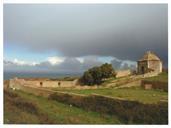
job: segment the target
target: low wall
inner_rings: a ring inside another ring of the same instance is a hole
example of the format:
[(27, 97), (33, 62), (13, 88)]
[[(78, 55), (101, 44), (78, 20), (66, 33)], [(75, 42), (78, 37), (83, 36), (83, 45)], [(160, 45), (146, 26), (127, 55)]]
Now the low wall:
[[(20, 79), (19, 81), (16, 79), (12, 79), (8, 82), (10, 82), (9, 87), (13, 89), (14, 90), (21, 90), (28, 93), (31, 93), (38, 96), (49, 97), (49, 95), (54, 93), (65, 94), (65, 92), (58, 91), (54, 91), (49, 89), (41, 88), (34, 85), (28, 85), (23, 81), (22, 83)], [(71, 92), (70, 94), (72, 94)], [(77, 95), (76, 93), (75, 95)]]
[(27, 85), (28, 86), (43, 87), (72, 87), (76, 85), (77, 81), (78, 80), (70, 81), (55, 81), (41, 80), (27, 80), (15, 78), (14, 79), (10, 79), (10, 83), (8, 84), (12, 85), (17, 84), (21, 84), (25, 86)]
[(145, 89), (160, 89), (167, 92), (168, 90), (168, 82), (155, 81), (143, 80), (141, 82), (141, 87)]
[(28, 86), (22, 85), (22, 84), (15, 81), (15, 82), (12, 80), (10, 80), (10, 84), (11, 82), (10, 87), (11, 88), (14, 90), (21, 90), (25, 92), (35, 94), (33, 95), (48, 97), (50, 94), (55, 93), (53, 91), (46, 89), (39, 88), (34, 86)]
[(3, 83), (3, 88), (5, 89), (9, 88), (9, 80), (5, 80)]
[(72, 81), (27, 81), (28, 84), (36, 85), (38, 87), (70, 87), (75, 86), (75, 83)]
[(140, 74), (136, 76), (138, 77), (142, 77), (146, 78), (156, 76), (160, 73), (156, 72), (148, 72), (150, 73)]
[(131, 70), (120, 70), (116, 71), (116, 78), (127, 76), (131, 75)]

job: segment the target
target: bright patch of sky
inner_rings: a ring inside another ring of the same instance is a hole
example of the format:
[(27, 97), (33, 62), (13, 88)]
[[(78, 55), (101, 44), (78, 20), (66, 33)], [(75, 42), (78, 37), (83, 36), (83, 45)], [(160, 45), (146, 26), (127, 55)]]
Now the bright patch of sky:
[(59, 52), (58, 54), (56, 50), (55, 52), (53, 51), (45, 52), (43, 53), (33, 52), (26, 48), (27, 47), (23, 47), (12, 45), (5, 45), (7, 43), (4, 43), (4, 50), (5, 48), (4, 53), (4, 60), (7, 60), (14, 61), (14, 59), (21, 60), (19, 61), (35, 62), (37, 63), (47, 60), (47, 58), (54, 56), (61, 56)]
[(64, 61), (65, 57), (60, 57), (55, 56), (51, 57), (48, 57), (47, 60), (49, 62), (53, 65), (56, 65), (62, 63)]

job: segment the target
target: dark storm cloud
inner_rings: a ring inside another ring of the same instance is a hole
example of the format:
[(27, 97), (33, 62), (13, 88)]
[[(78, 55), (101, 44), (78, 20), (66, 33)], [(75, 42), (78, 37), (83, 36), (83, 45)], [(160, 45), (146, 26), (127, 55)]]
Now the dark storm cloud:
[(92, 55), (103, 56), (113, 56), (120, 59), (125, 60), (131, 60), (135, 61), (141, 57), (145, 51), (150, 50), (154, 51), (160, 57), (167, 63), (168, 53), (168, 41), (167, 4), (145, 4), (137, 5), (139, 4), (130, 5), (132, 4), (122, 5), (117, 4), (103, 5), (76, 5), (72, 4), (68, 5), (64, 4), (48, 5), (30, 5), (32, 4), (26, 5), (12, 5), (6, 4), (4, 7), (4, 42), (8, 45), (19, 45), (23, 47), (27, 47), (31, 51), (36, 52), (55, 51), (60, 52), (63, 56), (72, 57), (76, 57)]

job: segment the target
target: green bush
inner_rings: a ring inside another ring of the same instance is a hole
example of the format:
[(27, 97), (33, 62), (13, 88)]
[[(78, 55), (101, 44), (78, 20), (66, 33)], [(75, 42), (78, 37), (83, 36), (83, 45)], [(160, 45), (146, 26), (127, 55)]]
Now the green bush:
[(102, 83), (103, 79), (109, 78), (116, 75), (116, 73), (115, 73), (113, 68), (111, 64), (108, 64), (106, 63), (104, 64), (99, 67), (95, 67), (91, 68), (87, 71), (85, 71), (83, 75), (80, 79), (80, 82), (87, 85), (93, 85), (95, 84), (100, 85)]

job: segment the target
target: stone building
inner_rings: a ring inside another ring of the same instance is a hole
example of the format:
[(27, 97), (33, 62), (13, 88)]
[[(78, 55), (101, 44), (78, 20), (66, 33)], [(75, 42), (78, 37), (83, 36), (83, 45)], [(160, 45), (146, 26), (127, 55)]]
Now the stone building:
[(158, 73), (162, 72), (162, 63), (158, 56), (153, 53), (154, 52), (148, 51), (147, 51), (141, 59), (137, 61), (138, 68), (137, 71), (138, 69), (138, 74), (142, 74), (150, 72), (154, 72)]

